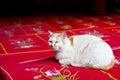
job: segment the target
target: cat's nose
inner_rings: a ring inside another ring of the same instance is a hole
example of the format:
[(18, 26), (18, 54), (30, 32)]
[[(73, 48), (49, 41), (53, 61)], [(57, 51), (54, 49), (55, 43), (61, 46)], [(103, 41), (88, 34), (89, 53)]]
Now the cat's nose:
[(52, 46), (50, 47), (54, 48), (56, 47)]
[(55, 45), (51, 45), (51, 49), (52, 47), (53, 49), (57, 47)]
[(51, 45), (49, 46), (53, 48), (53, 46)]
[(50, 45), (51, 48), (53, 48), (53, 45)]

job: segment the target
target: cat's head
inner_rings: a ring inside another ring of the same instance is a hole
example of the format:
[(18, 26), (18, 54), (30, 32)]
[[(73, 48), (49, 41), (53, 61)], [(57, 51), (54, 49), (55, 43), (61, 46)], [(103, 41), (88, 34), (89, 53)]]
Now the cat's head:
[(61, 51), (61, 50), (63, 47), (65, 43), (64, 39), (66, 38), (66, 33), (64, 32), (58, 33), (54, 33), (50, 31), (49, 32), (50, 36), (49, 37), (48, 43), (50, 47), (54, 49), (56, 51)]

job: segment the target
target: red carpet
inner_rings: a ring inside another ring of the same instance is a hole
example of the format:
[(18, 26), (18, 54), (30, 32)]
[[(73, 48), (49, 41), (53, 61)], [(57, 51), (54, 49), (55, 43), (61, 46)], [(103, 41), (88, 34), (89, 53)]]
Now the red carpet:
[[(4, 18), (0, 18), (0, 63), (1, 69), (0, 74), (0, 80), (52, 80), (102, 80), (120, 80), (120, 28), (120, 15), (116, 14), (109, 14), (111, 15), (101, 16), (89, 16), (69, 15), (58, 15), (43, 17), (44, 16), (24, 17), (16, 17)], [(65, 30), (69, 36), (73, 35), (86, 34), (90, 34), (95, 35), (100, 37), (108, 43), (112, 48), (114, 52), (116, 59), (116, 63), (114, 67), (112, 69), (104, 71), (102, 70), (97, 70), (81, 68), (80, 67), (64, 66), (60, 65), (54, 58), (54, 53), (48, 45), (47, 43), (48, 37), (48, 30), (55, 31), (53, 32), (61, 31)]]

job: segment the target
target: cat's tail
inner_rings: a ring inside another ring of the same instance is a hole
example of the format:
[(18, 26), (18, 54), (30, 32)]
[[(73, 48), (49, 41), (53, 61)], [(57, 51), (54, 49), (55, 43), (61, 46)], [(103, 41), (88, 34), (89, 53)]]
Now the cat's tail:
[(115, 58), (113, 58), (109, 64), (105, 66), (101, 67), (101, 69), (106, 70), (107, 70), (113, 67), (115, 63)]
[(116, 61), (115, 62), (115, 58), (113, 58), (109, 64), (104, 66), (94, 66), (92, 65), (93, 66), (90, 65), (85, 66), (88, 68), (99, 69), (103, 70), (107, 70), (113, 67)]

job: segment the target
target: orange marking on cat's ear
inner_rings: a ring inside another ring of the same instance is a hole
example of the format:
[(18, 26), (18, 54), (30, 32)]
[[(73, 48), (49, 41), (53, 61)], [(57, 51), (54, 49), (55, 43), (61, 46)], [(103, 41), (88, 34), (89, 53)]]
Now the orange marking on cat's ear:
[(73, 40), (74, 40), (73, 37), (70, 37), (69, 40), (70, 40), (72, 47), (74, 45)]

